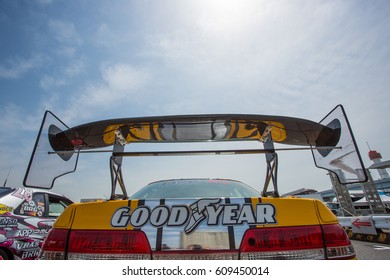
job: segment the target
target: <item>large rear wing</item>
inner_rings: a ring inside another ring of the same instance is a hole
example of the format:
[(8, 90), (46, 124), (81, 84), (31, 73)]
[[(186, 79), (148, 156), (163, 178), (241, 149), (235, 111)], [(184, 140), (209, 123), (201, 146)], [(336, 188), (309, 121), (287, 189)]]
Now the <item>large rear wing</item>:
[[(277, 151), (310, 149), (313, 153), (313, 157), (316, 165), (336, 174), (341, 184), (361, 182), (368, 180), (355, 140), (343, 108), (340, 104), (319, 123), (303, 119), (280, 116), (252, 115), (190, 115), (113, 119), (89, 123), (69, 128), (48, 110), (45, 114), (27, 170), (24, 182), (25, 186), (51, 189), (57, 178), (76, 170), (79, 153), (96, 152), (111, 152), (112, 198), (116, 197), (115, 190), (118, 183), (121, 187), (123, 196), (127, 196), (121, 172), (122, 158), (126, 156), (157, 156), (223, 154), (265, 154), (267, 163), (267, 173), (263, 190), (263, 195), (269, 195), (268, 186), (272, 181), (274, 188), (272, 195), (278, 196), (277, 183)], [(216, 141), (257, 141), (264, 144), (262, 149), (209, 150), (195, 151), (125, 152), (124, 146), (131, 143), (215, 142)], [(295, 147), (275, 149), (274, 143), (290, 145)], [(112, 145), (113, 150), (101, 150)]]

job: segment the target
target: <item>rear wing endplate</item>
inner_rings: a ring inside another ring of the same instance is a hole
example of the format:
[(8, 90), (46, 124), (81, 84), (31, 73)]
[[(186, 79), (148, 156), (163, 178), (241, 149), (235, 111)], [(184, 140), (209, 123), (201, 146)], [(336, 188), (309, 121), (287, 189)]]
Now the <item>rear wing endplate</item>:
[(62, 131), (69, 129), (70, 128), (66, 125), (50, 111), (46, 111), (44, 115), (43, 119), (33, 151), (29, 162), (24, 180), (23, 185), (27, 187), (50, 189), (52, 188), (56, 179), (62, 176), (76, 171), (79, 153), (58, 153), (52, 148), (52, 144), (50, 140), (55, 135)]
[(340, 131), (340, 136), (337, 145), (341, 149), (334, 149), (312, 150), (313, 157), (316, 165), (319, 168), (325, 169), (335, 174), (341, 184), (348, 184), (368, 181), (367, 174), (363, 163), (349, 122), (344, 109), (342, 105), (338, 105), (326, 116), (319, 123), (333, 129)]

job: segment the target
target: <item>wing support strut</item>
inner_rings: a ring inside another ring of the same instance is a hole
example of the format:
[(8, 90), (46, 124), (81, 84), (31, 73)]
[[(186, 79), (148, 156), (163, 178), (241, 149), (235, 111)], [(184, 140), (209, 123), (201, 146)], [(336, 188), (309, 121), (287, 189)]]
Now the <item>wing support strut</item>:
[[(111, 183), (111, 187), (112, 187), (110, 200), (119, 199), (127, 199), (128, 197), (126, 189), (124, 182), (122, 171), (122, 166), (123, 156), (118, 156), (114, 154), (119, 153), (123, 153), (125, 146), (124, 138), (120, 130), (116, 130), (116, 140), (114, 144), (113, 150), (113, 154), (110, 158), (110, 163)], [(122, 191), (122, 194), (116, 194), (117, 185), (119, 185)]]
[[(263, 187), (262, 196), (266, 197), (270, 196), (275, 197), (279, 197), (277, 180), (278, 158), (277, 154), (275, 151), (274, 144), (272, 140), (271, 127), (272, 126), (268, 126), (264, 131), (262, 135), (261, 142), (263, 142), (264, 150), (270, 151), (265, 154), (267, 167), (265, 182)], [(273, 191), (268, 191), (271, 181), (273, 186)]]

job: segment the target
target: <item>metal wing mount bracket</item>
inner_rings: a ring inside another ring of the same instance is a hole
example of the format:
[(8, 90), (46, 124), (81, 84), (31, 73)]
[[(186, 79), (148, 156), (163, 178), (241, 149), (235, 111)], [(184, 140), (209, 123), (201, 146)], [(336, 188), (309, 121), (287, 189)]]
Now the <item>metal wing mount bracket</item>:
[[(113, 154), (110, 158), (110, 163), (111, 185), (111, 195), (110, 200), (121, 199), (127, 199), (128, 197), (127, 191), (124, 182), (122, 171), (122, 166), (123, 156), (117, 154), (123, 153), (126, 143), (126, 137), (124, 137), (120, 129), (115, 131), (116, 139), (113, 148)], [(118, 184), (123, 194), (117, 194), (116, 191)]]
[[(272, 140), (272, 136), (271, 131), (272, 127), (269, 125), (264, 131), (260, 140), (263, 144), (265, 150), (270, 150), (271, 152), (265, 154), (267, 167), (265, 182), (263, 187), (262, 196), (266, 197), (270, 196), (275, 197), (280, 197), (278, 190), (277, 177), (278, 161), (278, 157), (275, 151), (274, 144)], [(268, 191), (271, 181), (273, 186), (273, 191)]]

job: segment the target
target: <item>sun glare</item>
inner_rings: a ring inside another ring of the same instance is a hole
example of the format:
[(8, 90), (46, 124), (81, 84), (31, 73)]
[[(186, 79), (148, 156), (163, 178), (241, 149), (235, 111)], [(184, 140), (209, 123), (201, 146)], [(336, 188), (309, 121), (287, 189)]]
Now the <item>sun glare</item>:
[(207, 1), (201, 0), (203, 1), (195, 1), (196, 8), (199, 12), (199, 26), (205, 31), (213, 33), (216, 32), (233, 32), (241, 29), (249, 24), (251, 19), (253, 19), (253, 15), (256, 11), (255, 7), (257, 2), (251, 1), (221, 0)]

